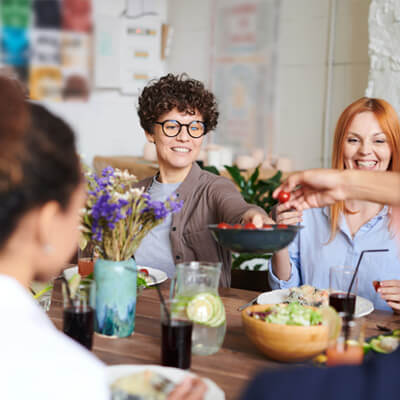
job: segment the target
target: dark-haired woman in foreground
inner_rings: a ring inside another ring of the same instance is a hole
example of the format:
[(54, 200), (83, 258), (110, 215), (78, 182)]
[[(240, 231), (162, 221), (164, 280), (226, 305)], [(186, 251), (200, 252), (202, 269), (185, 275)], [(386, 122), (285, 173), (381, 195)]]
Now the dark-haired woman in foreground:
[(105, 370), (97, 359), (55, 328), (27, 289), (33, 279), (46, 281), (58, 275), (75, 250), (78, 237), (78, 214), (86, 198), (73, 134), (68, 126), (41, 106), (27, 103), (13, 82), (0, 77), (0, 301), (1, 328), (0, 333), (0, 399), (108, 399)]
[[(79, 234), (79, 210), (84, 206), (85, 194), (79, 160), (76, 153), (74, 136), (70, 128), (61, 120), (39, 105), (26, 103), (17, 85), (5, 78), (0, 78), (0, 300), (1, 329), (0, 334), (0, 399), (63, 400), (110, 400), (105, 367), (88, 351), (56, 329), (29, 292), (28, 288), (32, 279), (46, 281), (57, 276), (75, 251)], [(201, 399), (204, 392), (204, 384), (185, 380), (169, 399)]]
[(155, 176), (139, 182), (138, 187), (144, 186), (154, 199), (163, 201), (175, 191), (179, 200), (183, 200), (183, 207), (181, 211), (168, 218), (148, 234), (135, 254), (137, 264), (163, 269), (170, 278), (175, 274), (175, 264), (182, 262), (195, 261), (223, 262), (220, 286), (230, 287), (230, 277), (231, 257), (230, 252), (217, 244), (206, 225), (224, 222), (232, 224), (251, 222), (258, 226), (273, 222), (261, 208), (245, 202), (236, 187), (229, 179), (215, 175), (203, 170), (195, 163), (205, 135), (216, 127), (218, 116), (217, 105), (214, 95), (206, 89), (202, 83), (185, 75), (177, 76), (169, 74), (145, 87), (140, 97), (138, 112), (141, 124), (149, 142), (155, 143), (160, 172)]

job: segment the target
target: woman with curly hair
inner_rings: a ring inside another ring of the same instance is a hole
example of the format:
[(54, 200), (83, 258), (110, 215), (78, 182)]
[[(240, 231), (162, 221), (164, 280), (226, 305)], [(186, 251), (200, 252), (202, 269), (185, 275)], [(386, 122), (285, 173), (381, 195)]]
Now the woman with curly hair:
[(147, 234), (134, 256), (138, 264), (162, 269), (170, 278), (174, 275), (176, 263), (195, 261), (223, 262), (223, 267), (220, 283), (223, 287), (230, 287), (230, 278), (231, 256), (229, 251), (219, 246), (212, 236), (207, 226), (222, 222), (233, 223), (253, 223), (258, 226), (271, 222), (265, 211), (258, 207), (245, 202), (236, 187), (229, 179), (215, 175), (201, 169), (196, 162), (205, 135), (216, 127), (218, 118), (217, 104), (214, 95), (206, 89), (202, 83), (183, 74), (179, 76), (169, 74), (156, 81), (151, 82), (143, 91), (139, 98), (138, 112), (141, 125), (149, 142), (155, 143), (160, 171), (154, 177), (148, 178), (138, 183), (138, 187), (144, 186), (154, 200), (164, 200), (175, 192), (178, 199), (184, 201), (182, 210), (166, 220)]

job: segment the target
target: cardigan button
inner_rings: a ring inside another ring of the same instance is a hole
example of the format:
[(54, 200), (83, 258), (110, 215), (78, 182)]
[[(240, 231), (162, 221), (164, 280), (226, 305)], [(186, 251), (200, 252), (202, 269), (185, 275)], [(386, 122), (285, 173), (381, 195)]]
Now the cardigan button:
[(178, 254), (176, 257), (177, 261), (178, 260), (181, 258)]
[(176, 231), (176, 227), (174, 227), (176, 226), (172, 227), (172, 231)]

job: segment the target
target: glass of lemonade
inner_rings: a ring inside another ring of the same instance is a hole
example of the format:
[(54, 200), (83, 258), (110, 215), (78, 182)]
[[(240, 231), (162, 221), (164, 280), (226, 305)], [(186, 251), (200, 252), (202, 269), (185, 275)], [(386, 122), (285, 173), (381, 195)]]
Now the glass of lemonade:
[(218, 292), (218, 286), (221, 270), (221, 263), (197, 262), (180, 263), (176, 267), (176, 274), (171, 283), (171, 289), (170, 294), (171, 298), (175, 298), (186, 310), (187, 315), (193, 323), (192, 342), (192, 353), (198, 355), (208, 355), (216, 353), (221, 347), (225, 336), (226, 328), (226, 319), (224, 306)]

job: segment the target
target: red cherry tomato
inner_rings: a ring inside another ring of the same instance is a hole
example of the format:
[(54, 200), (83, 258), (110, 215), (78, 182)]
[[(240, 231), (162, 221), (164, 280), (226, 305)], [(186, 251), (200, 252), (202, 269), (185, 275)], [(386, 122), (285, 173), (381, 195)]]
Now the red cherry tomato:
[(244, 225), (244, 229), (248, 229), (253, 230), (251, 229), (256, 229), (256, 228), (255, 224), (251, 223), (247, 223)]
[(290, 194), (289, 192), (281, 191), (278, 196), (278, 199), (279, 203), (283, 203), (287, 202), (290, 198)]
[(272, 227), (272, 225), (268, 224), (264, 224), (263, 227), (265, 229), (271, 229)]
[(287, 229), (288, 227), (288, 225), (284, 224), (278, 224), (277, 227), (279, 229)]
[(233, 227), (233, 229), (241, 229), (244, 227), (240, 224), (235, 224)]
[(148, 276), (149, 274), (148, 270), (145, 268), (141, 268), (140, 267), (139, 272), (144, 274), (144, 275)]
[(231, 229), (232, 227), (231, 225), (223, 222), (219, 223), (217, 226), (217, 228), (222, 229)]
[(380, 287), (381, 286), (380, 281), (375, 281), (377, 280), (373, 281), (373, 285), (375, 289), (375, 291), (379, 291), (378, 290)]

